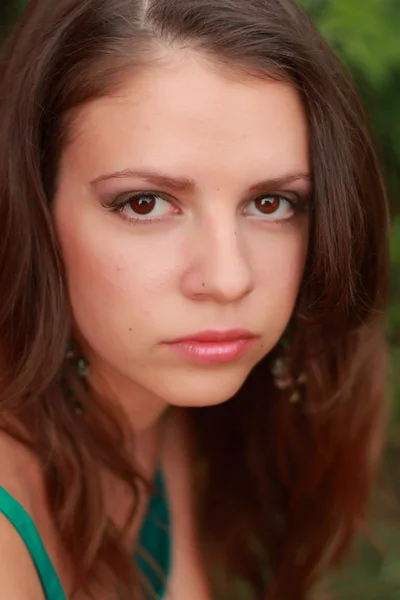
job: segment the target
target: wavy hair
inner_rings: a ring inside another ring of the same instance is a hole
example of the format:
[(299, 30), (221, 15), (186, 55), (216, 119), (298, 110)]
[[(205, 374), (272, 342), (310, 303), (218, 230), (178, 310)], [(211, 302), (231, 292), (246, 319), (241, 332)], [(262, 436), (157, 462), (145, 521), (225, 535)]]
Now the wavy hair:
[(146, 64), (160, 47), (188, 47), (258, 77), (276, 78), (294, 85), (301, 96), (309, 123), (313, 184), (309, 250), (304, 277), (290, 327), (290, 358), (293, 370), (306, 370), (307, 380), (301, 402), (291, 405), (285, 392), (274, 387), (269, 367), (270, 355), (260, 362), (231, 401), (218, 406), (187, 410), (194, 448), (201, 547), (222, 593), (234, 598), (230, 582), (239, 579), (248, 583), (254, 598), (265, 600), (303, 600), (323, 568), (335, 563), (343, 555), (366, 515), (369, 491), (378, 455), (385, 415), (386, 351), (383, 331), (388, 279), (388, 212), (384, 189), (366, 119), (348, 75), (301, 9), (287, 0), (32, 0), (3, 47), (0, 66), (0, 325), (2, 379), (0, 391), (1, 427), (29, 447), (41, 463), (50, 508), (62, 541), (76, 571), (76, 588), (89, 590), (100, 573), (109, 573), (108, 583), (123, 600), (131, 598), (136, 575), (123, 543), (123, 534), (106, 515), (100, 482), (100, 470), (105, 468), (127, 484), (132, 494), (131, 519), (135, 514), (139, 475), (123, 451), (121, 422), (99, 398), (90, 398), (90, 419), (78, 420), (60, 385), (60, 375), (84, 403), (88, 399), (65, 362), (64, 352), (71, 320), (62, 261), (52, 218), (52, 199), (56, 191), (58, 166), (75, 110), (94, 99), (113, 92), (127, 72)]

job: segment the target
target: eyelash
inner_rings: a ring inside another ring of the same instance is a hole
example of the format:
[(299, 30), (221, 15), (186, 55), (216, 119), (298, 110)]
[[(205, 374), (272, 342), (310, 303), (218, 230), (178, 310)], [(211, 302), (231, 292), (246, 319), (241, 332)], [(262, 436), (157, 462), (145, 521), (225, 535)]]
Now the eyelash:
[[(173, 200), (163, 193), (154, 191), (141, 191), (139, 192), (130, 192), (128, 200), (120, 201), (122, 195), (109, 199), (103, 200), (102, 205), (111, 212), (118, 213), (129, 225), (150, 225), (156, 222), (162, 221), (166, 217), (132, 218), (128, 218), (122, 214), (123, 209), (131, 203), (132, 199), (149, 196), (158, 197), (173, 206)], [(264, 198), (275, 197), (289, 203), (295, 214), (291, 217), (284, 219), (265, 219), (265, 221), (285, 226), (286, 222), (291, 222), (296, 215), (307, 213), (307, 208), (306, 199), (299, 197), (298, 202), (282, 194), (275, 193), (271, 194), (266, 193), (258, 196), (247, 202), (246, 207), (251, 202), (255, 202)], [(260, 213), (260, 220), (262, 220), (262, 213)]]

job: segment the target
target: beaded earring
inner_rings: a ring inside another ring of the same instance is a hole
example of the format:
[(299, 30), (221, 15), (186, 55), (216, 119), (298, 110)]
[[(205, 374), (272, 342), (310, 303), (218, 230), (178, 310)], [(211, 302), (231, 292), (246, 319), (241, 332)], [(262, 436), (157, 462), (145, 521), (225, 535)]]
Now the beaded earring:
[(280, 390), (285, 391), (290, 391), (289, 402), (293, 404), (299, 402), (301, 395), (301, 387), (304, 386), (307, 381), (307, 377), (305, 372), (301, 372), (297, 377), (293, 377), (290, 366), (289, 355), (289, 346), (286, 334), (280, 341), (279, 346), (281, 349), (281, 354), (273, 359), (270, 369), (275, 387)]
[[(67, 363), (71, 368), (74, 373), (78, 375), (78, 379), (86, 392), (89, 388), (87, 377), (89, 372), (90, 366), (86, 358), (82, 354), (78, 352), (72, 341), (69, 341), (66, 349), (65, 356)], [(78, 414), (83, 414), (85, 411), (82, 403), (78, 400), (69, 380), (68, 376), (64, 373), (60, 381), (60, 385), (66, 398), (72, 400), (74, 410)]]
[(77, 354), (76, 350), (71, 341), (67, 345), (65, 357), (74, 369), (86, 387), (87, 387), (87, 382), (86, 378), (88, 374), (89, 370), (89, 364), (86, 358), (81, 354)]

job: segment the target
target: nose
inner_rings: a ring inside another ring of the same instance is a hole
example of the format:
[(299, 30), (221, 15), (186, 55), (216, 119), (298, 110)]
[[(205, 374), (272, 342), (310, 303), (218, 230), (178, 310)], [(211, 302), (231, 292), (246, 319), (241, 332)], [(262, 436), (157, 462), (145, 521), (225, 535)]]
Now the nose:
[(210, 300), (221, 303), (230, 303), (237, 302), (247, 295), (252, 291), (254, 284), (250, 258), (245, 246), (244, 240), (240, 237), (235, 221), (230, 224), (224, 223), (213, 224), (208, 223), (204, 228), (191, 237), (189, 258), (182, 281), (182, 287), (184, 295), (192, 299), (205, 301)]

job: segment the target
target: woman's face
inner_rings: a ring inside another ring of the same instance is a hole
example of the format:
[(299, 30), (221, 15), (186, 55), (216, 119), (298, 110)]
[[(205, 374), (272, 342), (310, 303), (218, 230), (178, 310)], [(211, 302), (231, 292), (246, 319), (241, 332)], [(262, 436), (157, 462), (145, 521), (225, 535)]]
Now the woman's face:
[[(199, 406), (224, 402), (238, 390), (252, 369), (276, 345), (292, 314), (306, 258), (308, 231), (307, 202), (310, 191), (307, 123), (298, 95), (289, 85), (229, 72), (194, 55), (176, 53), (165, 62), (127, 79), (117, 94), (91, 102), (79, 110), (73, 123), (71, 138), (62, 156), (54, 213), (65, 262), (71, 305), (76, 325), (84, 341), (94, 375), (100, 374), (113, 390), (130, 398), (176, 405)], [(189, 341), (173, 342), (185, 336)]]

